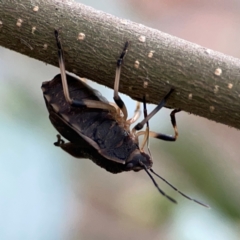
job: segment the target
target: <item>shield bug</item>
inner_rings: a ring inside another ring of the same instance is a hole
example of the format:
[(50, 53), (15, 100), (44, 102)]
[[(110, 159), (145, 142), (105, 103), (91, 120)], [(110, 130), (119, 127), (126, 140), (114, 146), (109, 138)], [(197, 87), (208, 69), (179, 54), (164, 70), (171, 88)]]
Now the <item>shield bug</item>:
[[(70, 142), (65, 143), (61, 136), (57, 135), (58, 140), (54, 144), (76, 158), (86, 158), (90, 159), (99, 166), (112, 173), (119, 173), (125, 171), (136, 171), (144, 170), (151, 179), (158, 191), (172, 202), (177, 203), (174, 199), (164, 193), (159, 187), (152, 175), (153, 174), (164, 181), (176, 191), (185, 197), (203, 206), (208, 207), (208, 206), (188, 196), (181, 192), (159, 175), (153, 171), (152, 166), (153, 162), (150, 154), (145, 153), (143, 149), (148, 142), (149, 136), (167, 141), (176, 141), (178, 134), (176, 123), (175, 113), (181, 110), (173, 110), (170, 115), (175, 134), (174, 136), (154, 132), (150, 131), (148, 122), (165, 104), (174, 89), (170, 89), (157, 106), (150, 114), (147, 114), (146, 103), (144, 97), (144, 119), (140, 122), (130, 129), (131, 125), (136, 122), (140, 114), (140, 104), (138, 103), (133, 117), (129, 119), (127, 109), (118, 92), (120, 78), (121, 68), (128, 49), (129, 42), (126, 42), (122, 52), (117, 61), (117, 65), (114, 86), (114, 97), (115, 105), (111, 104), (97, 91), (75, 77), (66, 74), (63, 58), (63, 52), (58, 31), (55, 29), (55, 35), (58, 51), (58, 55), (61, 74), (55, 76), (53, 80), (42, 83), (42, 89), (50, 120), (53, 125), (60, 134)], [(139, 147), (139, 136), (144, 135), (143, 143)], [(146, 125), (146, 131), (139, 131)]]

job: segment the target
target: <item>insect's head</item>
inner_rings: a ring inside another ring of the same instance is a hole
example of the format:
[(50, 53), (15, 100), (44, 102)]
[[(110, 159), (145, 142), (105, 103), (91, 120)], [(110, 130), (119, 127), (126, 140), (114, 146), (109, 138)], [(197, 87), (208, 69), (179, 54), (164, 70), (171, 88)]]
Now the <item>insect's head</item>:
[(130, 159), (128, 163), (126, 165), (126, 171), (128, 171), (132, 170), (136, 172), (140, 171), (140, 170), (144, 169), (143, 165), (148, 169), (150, 169), (151, 168), (153, 163), (150, 156), (144, 152), (138, 151), (140, 150), (135, 150), (131, 155), (129, 159)]

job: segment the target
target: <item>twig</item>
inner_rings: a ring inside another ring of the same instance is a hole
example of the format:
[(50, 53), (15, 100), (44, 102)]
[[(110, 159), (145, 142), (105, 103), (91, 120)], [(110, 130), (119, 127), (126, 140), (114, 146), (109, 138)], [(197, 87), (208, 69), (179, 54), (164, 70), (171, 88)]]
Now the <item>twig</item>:
[(86, 77), (111, 88), (113, 87), (116, 61), (126, 40), (130, 41), (131, 45), (123, 67), (121, 78), (120, 91), (136, 99), (141, 99), (145, 93), (148, 102), (157, 103), (171, 86), (175, 88), (175, 92), (168, 102), (168, 107), (181, 109), (203, 117), (235, 127), (240, 129), (240, 60), (205, 48), (133, 22), (117, 18), (113, 16), (72, 1), (44, 0), (31, 1), (27, 0), (0, 0), (0, 45), (53, 65), (57, 66), (58, 64), (55, 40), (53, 34), (54, 28), (61, 29), (62, 42), (64, 47), (66, 67), (68, 71), (73, 72), (82, 77)]

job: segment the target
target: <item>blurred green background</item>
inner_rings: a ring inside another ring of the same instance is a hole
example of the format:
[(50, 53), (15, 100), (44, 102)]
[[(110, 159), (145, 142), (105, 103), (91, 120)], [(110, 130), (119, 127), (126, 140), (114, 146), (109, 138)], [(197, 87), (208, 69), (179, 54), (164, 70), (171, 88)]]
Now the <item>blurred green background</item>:
[[(159, 180), (159, 184), (164, 191), (178, 201), (178, 205), (173, 204), (159, 194), (144, 171), (138, 173), (130, 172), (113, 175), (98, 167), (88, 160), (75, 159), (53, 146), (57, 133), (50, 123), (40, 87), (42, 82), (51, 79), (58, 73), (59, 69), (0, 47), (0, 107), (1, 111), (0, 124), (1, 133), (0, 142), (0, 240), (20, 239), (25, 240), (73, 240), (77, 239), (86, 240), (130, 239), (199, 240), (240, 240), (240, 147), (240, 131), (184, 112), (177, 114), (177, 121), (180, 135), (177, 142), (170, 143), (152, 139), (150, 143), (156, 171), (184, 192), (210, 205), (211, 211), (185, 199)], [(94, 1), (86, 0), (80, 2), (119, 17), (126, 18), (184, 39), (235, 57), (240, 57), (240, 33), (239, 29), (240, 17), (240, 0), (161, 0), (146, 1), (142, 0), (102, 0)], [(152, 130), (172, 134), (173, 130), (170, 123), (169, 110), (164, 109), (150, 122)], [(88, 83), (101, 90), (102, 94), (112, 101), (113, 91), (93, 83)], [(134, 110), (135, 102), (128, 97), (123, 96), (131, 114)], [(150, 105), (149, 110), (155, 107)]]

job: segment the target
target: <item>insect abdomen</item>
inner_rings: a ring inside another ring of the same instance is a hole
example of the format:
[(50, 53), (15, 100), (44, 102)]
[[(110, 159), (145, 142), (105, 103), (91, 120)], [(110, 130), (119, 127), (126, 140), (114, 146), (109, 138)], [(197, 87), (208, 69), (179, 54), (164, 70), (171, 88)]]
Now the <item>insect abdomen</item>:
[[(50, 119), (55, 128), (58, 130), (61, 135), (73, 143), (78, 143), (86, 141), (92, 145), (96, 145), (95, 149), (99, 150), (99, 153), (105, 158), (125, 164), (132, 152), (139, 147), (132, 141), (132, 140), (127, 132), (116, 121), (109, 111), (100, 109), (86, 108), (72, 107), (66, 100), (62, 89), (61, 76), (57, 75), (53, 80), (43, 83), (42, 88), (46, 104), (50, 115)], [(80, 100), (88, 99), (101, 101), (108, 103), (106, 99), (99, 94), (96, 90), (94, 90), (84, 83), (73, 77), (67, 74), (67, 79), (69, 83), (69, 91), (72, 98)]]

